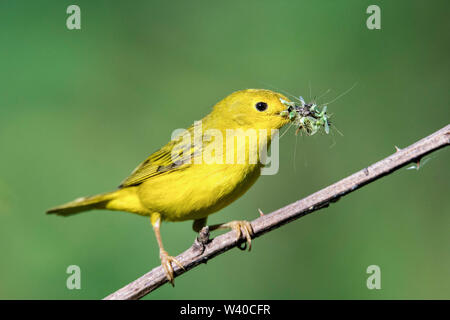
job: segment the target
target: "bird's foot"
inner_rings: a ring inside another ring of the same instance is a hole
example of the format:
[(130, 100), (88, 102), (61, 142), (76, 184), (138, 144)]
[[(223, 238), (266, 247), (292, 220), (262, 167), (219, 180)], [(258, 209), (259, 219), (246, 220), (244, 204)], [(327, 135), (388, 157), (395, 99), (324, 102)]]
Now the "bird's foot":
[(175, 258), (169, 255), (165, 250), (161, 250), (160, 253), (161, 264), (164, 270), (165, 270), (166, 276), (169, 282), (174, 286), (174, 272), (172, 264), (172, 262), (176, 263), (181, 269), (185, 270), (181, 263)]
[(199, 232), (194, 242), (193, 246), (194, 252), (195, 250), (198, 254), (199, 255), (203, 254), (206, 245), (210, 240), (209, 238), (210, 234), (209, 230), (209, 226), (204, 226)]
[[(233, 221), (226, 223), (225, 223), (221, 226), (224, 228), (230, 228), (236, 232), (238, 240), (239, 239), (240, 239), (242, 235), (246, 239), (246, 243), (248, 247), (249, 252), (251, 249), (251, 245), (252, 237), (254, 234), (253, 229), (250, 222), (243, 220), (240, 221)], [(245, 247), (242, 249), (245, 250)]]

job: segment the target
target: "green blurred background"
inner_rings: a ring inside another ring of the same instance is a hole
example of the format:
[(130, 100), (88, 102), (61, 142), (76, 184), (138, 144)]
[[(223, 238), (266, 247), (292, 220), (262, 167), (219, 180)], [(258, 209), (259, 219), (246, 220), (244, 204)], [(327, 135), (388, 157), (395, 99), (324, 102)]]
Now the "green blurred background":
[[(258, 217), (257, 207), (268, 213), (332, 183), (394, 152), (394, 145), (404, 147), (449, 123), (449, 1), (394, 1), (138, 1), (117, 3), (110, 1), (0, 1), (0, 299), (96, 299), (104, 297), (159, 264), (158, 249), (148, 219), (126, 213), (95, 211), (68, 218), (44, 215), (45, 209), (76, 198), (114, 189), (140, 161), (168, 141), (174, 128), (185, 128), (208, 113), (212, 105), (235, 90), (247, 88), (279, 88), (302, 96), (319, 95), (330, 88), (331, 92), (318, 102), (327, 102), (357, 83), (353, 90), (328, 107), (338, 128), (343, 134), (297, 137), (291, 132), (281, 139), (280, 171), (276, 176), (263, 176), (245, 196), (209, 218), (210, 223)], [(256, 239), (251, 253), (234, 249), (176, 279), (176, 287), (164, 286), (145, 298), (156, 299), (369, 299), (450, 298), (450, 220), (448, 150), (441, 150), (420, 171), (403, 169), (364, 188), (327, 208)], [(163, 224), (162, 233), (167, 250), (174, 256), (188, 248), (195, 238), (190, 222)], [(75, 3), (81, 7), (82, 30), (66, 29), (66, 6)], [(375, 3), (381, 7), (381, 30), (366, 29), (366, 7)], [(72, 264), (81, 266), (81, 290), (66, 289), (66, 267)], [(366, 289), (366, 267), (380, 265), (382, 290)]]

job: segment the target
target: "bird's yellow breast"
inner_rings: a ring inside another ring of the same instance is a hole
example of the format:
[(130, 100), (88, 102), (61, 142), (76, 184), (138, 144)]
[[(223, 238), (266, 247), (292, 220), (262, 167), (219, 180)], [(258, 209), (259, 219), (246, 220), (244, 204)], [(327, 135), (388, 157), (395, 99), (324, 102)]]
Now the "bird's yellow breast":
[(254, 184), (261, 173), (261, 165), (259, 151), (261, 147), (267, 148), (267, 144), (270, 143), (270, 137), (265, 137), (263, 146), (260, 145), (261, 137), (258, 133), (256, 139), (241, 137), (234, 139), (223, 139), (223, 146), (215, 150), (218, 154), (217, 161), (210, 163), (205, 162), (205, 152), (202, 153), (203, 157), (201, 163), (197, 163), (193, 158), (192, 164), (182, 169), (148, 179), (138, 187), (137, 194), (143, 206), (147, 209), (149, 213), (156, 212), (160, 213), (165, 220), (178, 221), (203, 218), (223, 208), (241, 196)]
[(226, 206), (241, 196), (250, 188), (260, 175), (260, 165), (256, 164), (194, 164), (185, 170), (176, 171), (166, 175), (162, 175), (149, 180), (138, 187), (138, 195), (143, 206), (147, 208), (149, 212), (159, 212), (165, 220), (172, 221), (179, 221), (203, 218), (217, 211)]

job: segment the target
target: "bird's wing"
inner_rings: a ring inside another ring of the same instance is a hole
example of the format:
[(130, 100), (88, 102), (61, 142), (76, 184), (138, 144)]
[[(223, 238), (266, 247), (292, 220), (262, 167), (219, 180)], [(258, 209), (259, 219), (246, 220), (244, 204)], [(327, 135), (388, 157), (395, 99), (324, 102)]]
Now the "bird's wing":
[[(202, 148), (201, 144), (198, 146), (191, 142), (191, 139), (183, 139), (183, 135), (181, 135), (177, 138), (176, 138), (157, 151), (152, 154), (143, 162), (120, 184), (119, 188), (122, 188), (130, 186), (139, 185), (149, 178), (187, 168), (194, 162), (194, 157), (200, 155), (201, 157)], [(187, 134), (193, 131), (188, 129), (186, 132)]]

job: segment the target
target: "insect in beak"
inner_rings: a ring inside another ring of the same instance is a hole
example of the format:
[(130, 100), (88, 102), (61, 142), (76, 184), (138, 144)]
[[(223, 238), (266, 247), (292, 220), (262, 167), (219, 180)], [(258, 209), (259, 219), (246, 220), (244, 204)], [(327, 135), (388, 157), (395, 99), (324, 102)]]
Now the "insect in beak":
[(296, 133), (303, 131), (308, 135), (312, 135), (318, 132), (322, 128), (324, 128), (325, 133), (329, 135), (329, 127), (330, 123), (328, 114), (327, 113), (327, 106), (324, 106), (321, 111), (318, 106), (314, 103), (305, 103), (304, 99), (300, 95), (299, 99), (300, 105), (296, 105), (294, 102), (290, 102), (280, 99), (281, 102), (288, 107), (287, 110), (282, 111), (280, 115), (289, 117), (288, 118), (296, 124), (297, 128)]

